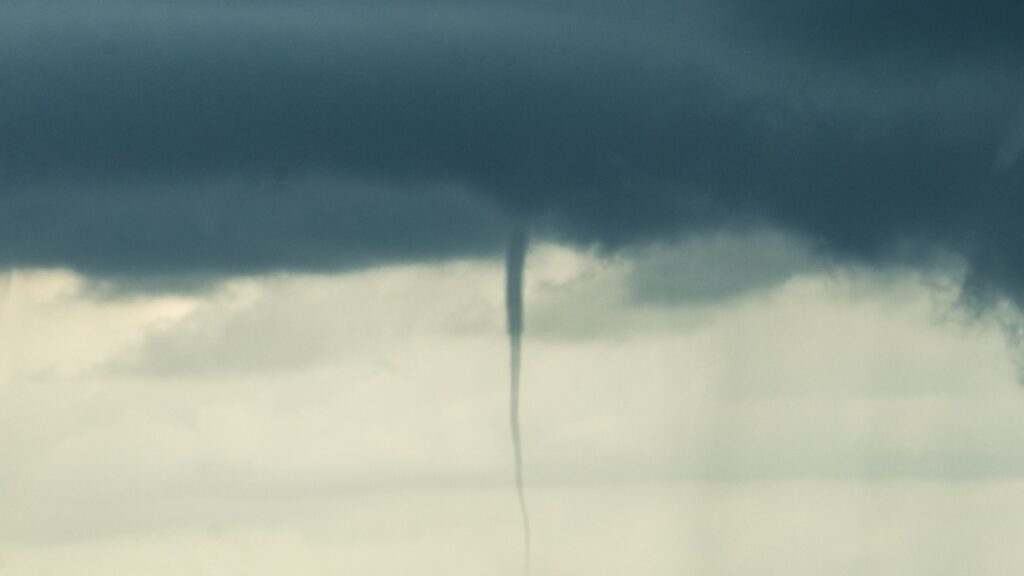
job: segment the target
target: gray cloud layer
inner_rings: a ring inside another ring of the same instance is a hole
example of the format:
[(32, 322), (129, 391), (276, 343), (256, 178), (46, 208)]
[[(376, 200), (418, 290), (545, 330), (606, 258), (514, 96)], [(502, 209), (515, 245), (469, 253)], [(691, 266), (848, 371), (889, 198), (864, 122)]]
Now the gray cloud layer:
[(6, 3), (0, 28), (0, 261), (6, 265), (65, 264), (90, 272), (109, 274), (207, 272), (215, 274), (281, 268), (339, 268), (399, 259), (424, 259), (497, 251), (509, 215), (530, 212), (561, 237), (613, 247), (650, 241), (709, 227), (774, 226), (805, 237), (826, 254), (875, 262), (916, 262), (944, 252), (965, 257), (974, 293), (1024, 297), (1022, 265), (1020, 128), (1024, 89), (1019, 71), (1023, 9), (1003, 1), (983, 0), (964, 16), (956, 4), (913, 1), (852, 3), (792, 0), (771, 8), (749, 0), (693, 1), (666, 3), (402, 3), (136, 3), (92, 2), (90, 6), (23, 2)]

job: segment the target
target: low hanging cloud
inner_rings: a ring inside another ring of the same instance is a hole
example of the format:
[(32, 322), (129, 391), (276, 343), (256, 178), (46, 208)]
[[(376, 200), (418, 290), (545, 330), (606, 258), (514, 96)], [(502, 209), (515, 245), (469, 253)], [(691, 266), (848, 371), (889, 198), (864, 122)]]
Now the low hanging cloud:
[(912, 1), (869, 3), (852, 15), (848, 3), (792, 0), (772, 7), (745, 0), (621, 3), (403, 2), (184, 3), (95, 1), (87, 4), (15, 1), (5, 4), (0, 37), (0, 266), (64, 265), (105, 277), (219, 276), (282, 269), (327, 270), (498, 253), (510, 222), (529, 214), (539, 235), (612, 249), (649, 244), (712, 229), (778, 229), (800, 238), (822, 256), (871, 264), (919, 264), (952, 255), (964, 261), (969, 295), (1024, 299), (1021, 214), (1024, 167), (1015, 161), (1024, 86), (1019, 70), (1023, 9), (999, 0), (982, 0), (965, 17), (956, 6)]

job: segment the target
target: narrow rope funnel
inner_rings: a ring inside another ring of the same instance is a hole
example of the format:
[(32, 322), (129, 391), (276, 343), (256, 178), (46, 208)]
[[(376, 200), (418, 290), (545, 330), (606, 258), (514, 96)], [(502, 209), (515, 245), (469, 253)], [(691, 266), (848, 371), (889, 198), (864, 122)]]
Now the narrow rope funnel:
[(525, 226), (520, 223), (513, 231), (508, 244), (506, 263), (506, 294), (507, 322), (510, 345), (510, 423), (515, 465), (515, 480), (522, 521), (524, 545), (524, 574), (529, 574), (530, 566), (531, 540), (529, 516), (524, 487), (523, 476), (522, 446), (519, 421), (521, 346), (523, 327), (523, 271), (527, 246), (527, 236)]

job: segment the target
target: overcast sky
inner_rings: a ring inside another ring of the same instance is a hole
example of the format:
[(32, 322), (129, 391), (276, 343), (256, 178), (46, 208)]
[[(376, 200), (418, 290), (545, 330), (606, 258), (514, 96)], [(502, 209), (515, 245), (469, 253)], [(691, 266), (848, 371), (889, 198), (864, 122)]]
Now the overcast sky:
[(511, 231), (526, 221), (531, 240), (525, 271), (522, 429), (534, 534), (533, 575), (1020, 574), (1024, 559), (1013, 544), (1024, 526), (1022, 351), (1024, 168), (1024, 5), (1002, 0), (960, 3), (917, 0), (435, 1), (4, 0), (0, 16), (0, 573), (19, 575), (520, 574), (522, 553), (508, 429), (508, 349), (502, 254)]

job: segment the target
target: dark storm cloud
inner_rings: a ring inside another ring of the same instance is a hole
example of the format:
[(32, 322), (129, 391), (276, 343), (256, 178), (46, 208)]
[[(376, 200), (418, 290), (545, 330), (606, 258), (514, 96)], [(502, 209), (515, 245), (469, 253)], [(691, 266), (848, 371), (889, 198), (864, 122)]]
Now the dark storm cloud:
[(110, 183), (52, 182), (4, 197), (2, 254), (6, 265), (66, 264), (142, 288), (157, 288), (172, 281), (181, 289), (227, 274), (245, 274), (277, 269), (313, 271), (342, 267), (363, 267), (399, 259), (435, 260), (454, 255), (481, 255), (502, 244), (493, 234), (504, 225), (496, 210), (458, 188), (426, 184), (413, 188), (315, 175), (265, 182), (251, 176), (182, 182), (119, 181)]
[(506, 234), (502, 223), (530, 212), (542, 232), (616, 248), (715, 227), (775, 226), (804, 237), (825, 254), (874, 262), (918, 263), (942, 252), (966, 258), (973, 292), (1024, 296), (1021, 246), (1021, 116), (1024, 94), (1019, 68), (1021, 8), (992, 0), (974, 4), (970, 14), (951, 4), (912, 2), (779, 2), (719, 2), (613, 2), (261, 3), (7, 4), (0, 22), (0, 255), (7, 264), (65, 264), (109, 274), (337, 267), (495, 251)]
[(948, 0), (780, 0), (773, 2), (761, 2), (757, 0), (726, 0), (726, 15), (742, 25), (746, 31), (801, 50), (813, 47), (829, 56), (841, 56), (848, 60), (865, 60), (903, 58), (924, 59), (932, 64), (977, 59), (987, 64), (1000, 63), (1016, 64), (1024, 47), (1024, 40), (1019, 32), (1024, 20), (1024, 6), (1012, 0), (986, 0), (969, 4)]

